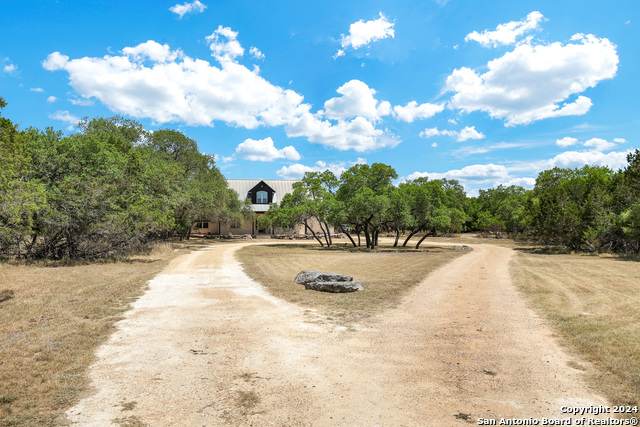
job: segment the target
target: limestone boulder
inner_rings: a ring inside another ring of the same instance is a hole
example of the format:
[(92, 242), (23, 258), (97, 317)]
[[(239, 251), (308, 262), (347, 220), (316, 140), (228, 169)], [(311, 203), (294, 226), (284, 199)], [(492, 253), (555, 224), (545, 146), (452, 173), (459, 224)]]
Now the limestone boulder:
[(344, 293), (351, 292), (360, 291), (364, 289), (364, 285), (362, 282), (354, 281), (317, 281), (304, 284), (305, 288), (318, 291), (336, 293)]
[(352, 276), (345, 275), (334, 273), (322, 272), (310, 270), (302, 270), (296, 277), (293, 281), (297, 284), (305, 285), (309, 283), (318, 282), (349, 282), (353, 280)]

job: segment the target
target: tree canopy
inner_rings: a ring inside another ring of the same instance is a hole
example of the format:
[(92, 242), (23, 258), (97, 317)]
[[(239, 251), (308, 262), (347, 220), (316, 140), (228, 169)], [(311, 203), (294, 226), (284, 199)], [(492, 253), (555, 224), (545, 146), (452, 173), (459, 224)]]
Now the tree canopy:
[(43, 131), (33, 128), (21, 131), (8, 119), (0, 116), (0, 167), (4, 171), (0, 180), (0, 255), (39, 259), (94, 258), (123, 254), (155, 240), (175, 235), (186, 237), (198, 219), (214, 217), (227, 221), (239, 221), (247, 213), (215, 164), (212, 156), (200, 153), (196, 142), (178, 131), (169, 129), (147, 133), (139, 122), (120, 117), (85, 119), (78, 124), (78, 132), (67, 136), (48, 128)]

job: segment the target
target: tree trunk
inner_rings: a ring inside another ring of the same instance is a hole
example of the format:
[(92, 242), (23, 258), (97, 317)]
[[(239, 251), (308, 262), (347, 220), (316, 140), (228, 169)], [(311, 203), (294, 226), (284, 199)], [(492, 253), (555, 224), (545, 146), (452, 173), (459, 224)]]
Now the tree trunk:
[(330, 234), (330, 229), (329, 225), (325, 222), (325, 226), (327, 231), (328, 237), (329, 246), (331, 246), (333, 244), (332, 239), (331, 232)]
[(305, 218), (304, 222), (305, 226), (310, 230), (313, 236), (318, 242), (323, 248), (324, 246), (324, 245), (322, 241), (318, 237), (312, 228), (308, 227), (307, 221)]
[(402, 247), (406, 247), (410, 239), (417, 233), (419, 229), (415, 229), (417, 230), (411, 232), (407, 238), (405, 240), (402, 246)]
[(395, 241), (393, 247), (397, 247), (400, 235), (400, 230), (396, 228), (396, 234)]
[(364, 229), (366, 243), (366, 247), (372, 249), (372, 242), (371, 237), (369, 232), (368, 223), (366, 223)]
[(418, 242), (416, 245), (415, 249), (419, 249), (420, 244), (429, 236), (433, 234), (432, 232), (427, 232)]
[(340, 226), (339, 229), (340, 232), (344, 233), (348, 237), (351, 242), (354, 248), (355, 247), (357, 246), (354, 240), (350, 234), (351, 233), (346, 232), (342, 226)]
[(358, 242), (358, 247), (361, 247), (361, 240), (360, 231), (357, 232)]
[(323, 223), (320, 221), (318, 221), (320, 227), (324, 235), (324, 238), (328, 248), (329, 246), (330, 248), (331, 244), (330, 241), (330, 237), (327, 232), (328, 231), (328, 227), (326, 230), (324, 226), (323, 228)]

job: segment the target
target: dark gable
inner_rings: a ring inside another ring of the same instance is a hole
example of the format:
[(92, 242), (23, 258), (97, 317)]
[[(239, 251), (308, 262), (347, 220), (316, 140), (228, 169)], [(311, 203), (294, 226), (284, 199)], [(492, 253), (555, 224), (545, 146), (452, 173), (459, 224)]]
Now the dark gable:
[[(271, 204), (273, 201), (275, 191), (268, 185), (263, 181), (261, 181), (249, 191), (246, 198), (250, 199), (252, 204)], [(259, 203), (257, 197), (259, 191), (265, 191), (267, 194), (267, 202), (265, 203), (262, 199)]]

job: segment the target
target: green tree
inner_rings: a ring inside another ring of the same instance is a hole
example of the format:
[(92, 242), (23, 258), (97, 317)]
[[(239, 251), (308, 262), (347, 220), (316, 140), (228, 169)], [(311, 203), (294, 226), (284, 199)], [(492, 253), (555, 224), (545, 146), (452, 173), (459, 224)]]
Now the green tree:
[(391, 166), (380, 163), (375, 163), (370, 166), (365, 164), (354, 165), (341, 175), (339, 188), (336, 193), (336, 199), (341, 202), (340, 207), (344, 209), (342, 217), (343, 222), (339, 226), (349, 237), (353, 243), (354, 242), (350, 235), (351, 231), (357, 233), (359, 238), (360, 231), (364, 233), (367, 248), (373, 249), (377, 246), (379, 233), (383, 230), (387, 222), (387, 215), (390, 204), (390, 198), (392, 190), (392, 180), (397, 178), (397, 173)]

